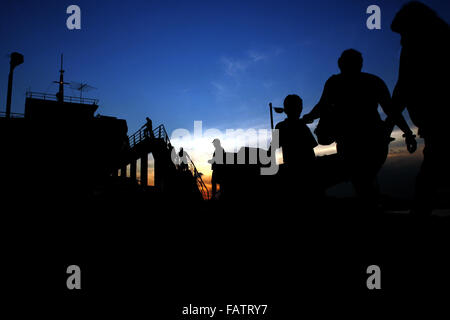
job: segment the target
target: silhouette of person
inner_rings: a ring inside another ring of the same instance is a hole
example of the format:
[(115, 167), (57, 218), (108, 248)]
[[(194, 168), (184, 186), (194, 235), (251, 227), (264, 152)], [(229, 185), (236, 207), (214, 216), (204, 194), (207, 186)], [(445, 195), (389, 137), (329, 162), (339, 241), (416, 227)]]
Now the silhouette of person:
[(303, 100), (297, 95), (287, 95), (284, 101), (284, 112), (288, 115), (286, 119), (276, 124), (275, 129), (278, 129), (279, 137), (279, 145), (282, 149), (283, 158), (283, 162), (288, 168), (293, 170), (300, 169), (305, 169), (313, 163), (315, 158), (314, 148), (318, 145), (310, 130), (304, 121), (300, 117), (303, 107)]
[(152, 120), (148, 117), (146, 117), (145, 131), (146, 135), (152, 137), (150, 138), (154, 138), (153, 128), (152, 124)]
[(450, 177), (448, 166), (447, 147), (450, 140), (450, 135), (447, 128), (450, 115), (450, 108), (448, 100), (450, 64), (449, 60), (450, 52), (450, 34), (448, 24), (443, 20), (431, 9), (422, 3), (413, 1), (404, 5), (396, 15), (391, 25), (391, 31), (401, 34), (401, 54), (398, 80), (393, 93), (393, 100), (395, 107), (402, 111), (406, 107), (412, 121), (418, 128), (418, 133), (424, 140), (425, 144), (423, 161), (416, 182), (412, 213), (421, 214), (431, 214), (433, 203), (433, 199), (438, 187), (447, 185)]
[(391, 131), (381, 118), (378, 112), (378, 104), (389, 117), (391, 122), (397, 124), (407, 137), (407, 149), (414, 152), (415, 146), (414, 136), (402, 115), (393, 108), (389, 91), (382, 79), (374, 75), (362, 72), (363, 59), (361, 53), (353, 49), (344, 50), (338, 62), (341, 73), (330, 77), (325, 84), (320, 101), (311, 112), (302, 118), (309, 123), (315, 119), (328, 116), (332, 128), (333, 138), (337, 145), (337, 151), (343, 161), (345, 171), (353, 184), (356, 194), (367, 204), (376, 206), (378, 191), (375, 185), (377, 174), (387, 157)]
[[(313, 175), (315, 163), (315, 156), (314, 149), (317, 145), (315, 138), (306, 124), (300, 117), (303, 107), (302, 99), (297, 95), (292, 94), (287, 96), (284, 100), (284, 111), (287, 117), (282, 121), (276, 124), (275, 128), (278, 132), (279, 146), (282, 150), (283, 160), (283, 164), (280, 168), (279, 181), (281, 187), (273, 191), (286, 200), (293, 199), (297, 202), (299, 195), (305, 200), (312, 200), (318, 194), (316, 184), (313, 179)], [(275, 137), (277, 136), (273, 135), (272, 142), (268, 153), (270, 154), (275, 151), (272, 147)]]
[(182, 146), (179, 151), (179, 167), (182, 172), (188, 171), (188, 164), (187, 155)]
[(218, 165), (224, 164), (225, 155), (225, 151), (223, 147), (222, 148), (221, 143), (219, 139), (214, 139), (212, 142), (214, 146), (215, 150), (212, 159), (208, 160), (208, 164), (209, 162), (211, 164), (212, 172), (211, 185), (212, 183), (212, 198), (214, 198), (216, 194), (217, 190), (217, 185), (218, 181), (220, 183), (221, 178), (221, 174), (220, 165), (219, 167), (216, 165), (220, 164)]

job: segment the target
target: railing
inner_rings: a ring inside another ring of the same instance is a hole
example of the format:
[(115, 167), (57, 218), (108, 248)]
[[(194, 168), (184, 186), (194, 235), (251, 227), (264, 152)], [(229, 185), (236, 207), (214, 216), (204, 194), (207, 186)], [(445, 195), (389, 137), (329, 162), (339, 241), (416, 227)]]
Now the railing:
[(204, 182), (194, 163), (188, 154), (185, 155), (187, 155), (188, 163), (189, 170), (190, 170), (193, 176), (196, 180), (197, 186), (203, 198), (203, 199), (208, 200), (210, 199), (209, 191)]
[[(63, 101), (66, 102), (83, 104), (87, 104), (98, 105), (98, 99), (87, 98), (68, 96), (64, 96)], [(57, 95), (37, 92), (29, 92), (31, 91), (26, 92), (26, 98), (32, 98), (44, 100), (54, 101), (58, 101), (58, 99)]]
[[(129, 145), (131, 149), (139, 144), (144, 141), (149, 141), (152, 139), (158, 139), (162, 140), (169, 150), (170, 138), (163, 124), (160, 125), (149, 132), (149, 129), (145, 123), (139, 130), (129, 137)], [(210, 198), (208, 189), (207, 188), (201, 177), (201, 175), (196, 168), (194, 163), (187, 153), (186, 154), (187, 163), (189, 170), (196, 181), (197, 187), (200, 192), (202, 196), (206, 200)]]
[(140, 129), (133, 134), (134, 135), (129, 136), (129, 142), (130, 148), (133, 148), (138, 144), (145, 140), (152, 138), (159, 139), (163, 139), (163, 140), (167, 146), (170, 142), (169, 137), (165, 129), (164, 125), (161, 124), (150, 132), (148, 130), (147, 125), (143, 125)]
[[(24, 118), (25, 115), (21, 113), (15, 113), (11, 112), (10, 114), (10, 118)], [(6, 118), (6, 112), (0, 112), (0, 118)]]

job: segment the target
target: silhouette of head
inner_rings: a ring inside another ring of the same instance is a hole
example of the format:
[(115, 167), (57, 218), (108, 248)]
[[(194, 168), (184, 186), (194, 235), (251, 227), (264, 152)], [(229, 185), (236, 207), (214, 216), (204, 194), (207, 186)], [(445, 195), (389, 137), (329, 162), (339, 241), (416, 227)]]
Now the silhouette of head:
[(219, 148), (221, 147), (221, 143), (220, 140), (216, 138), (216, 140), (215, 138), (212, 142), (215, 148)]
[(149, 117), (146, 117), (147, 122), (148, 121), (151, 121)]
[(361, 72), (363, 61), (362, 54), (356, 50), (354, 49), (348, 49), (343, 52), (338, 60), (338, 65), (341, 71), (341, 73), (346, 74), (355, 74)]
[(303, 102), (301, 98), (297, 95), (293, 94), (286, 96), (286, 97), (283, 104), (284, 104), (284, 110), (288, 118), (299, 118), (303, 108)]
[(392, 21), (391, 30), (402, 35), (422, 34), (430, 30), (444, 29), (448, 27), (447, 23), (438, 16), (435, 11), (434, 11), (423, 3), (416, 1), (411, 1), (403, 6)]

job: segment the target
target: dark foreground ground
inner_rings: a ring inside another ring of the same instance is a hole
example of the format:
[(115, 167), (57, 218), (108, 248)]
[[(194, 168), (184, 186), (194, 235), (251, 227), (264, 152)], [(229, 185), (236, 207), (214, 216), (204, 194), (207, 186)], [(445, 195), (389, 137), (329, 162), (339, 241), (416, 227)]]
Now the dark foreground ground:
[[(19, 319), (23, 313), (40, 314), (61, 319), (71, 316), (106, 318), (112, 315), (126, 318), (173, 319), (204, 319), (208, 317), (182, 316), (182, 307), (191, 304), (202, 306), (214, 305), (224, 308), (226, 304), (269, 304), (266, 316), (232, 316), (216, 315), (217, 319), (293, 319), (313, 313), (318, 316), (348, 314), (365, 307), (359, 318), (366, 318), (365, 313), (380, 310), (388, 305), (400, 308), (415, 308), (431, 297), (436, 306), (444, 306), (450, 292), (449, 233), (449, 218), (435, 216), (423, 219), (392, 212), (370, 212), (358, 206), (354, 200), (324, 199), (306, 206), (301, 205), (301, 199), (254, 199), (242, 202), (219, 202), (189, 203), (156, 195), (152, 200), (119, 198), (99, 201), (51, 200), (17, 203), (15, 207), (2, 210), (2, 289), (4, 306), (12, 309)], [(79, 265), (82, 271), (82, 290), (71, 291), (66, 288), (66, 268), (73, 264)], [(367, 290), (367, 267), (374, 264), (381, 268), (381, 291)]]

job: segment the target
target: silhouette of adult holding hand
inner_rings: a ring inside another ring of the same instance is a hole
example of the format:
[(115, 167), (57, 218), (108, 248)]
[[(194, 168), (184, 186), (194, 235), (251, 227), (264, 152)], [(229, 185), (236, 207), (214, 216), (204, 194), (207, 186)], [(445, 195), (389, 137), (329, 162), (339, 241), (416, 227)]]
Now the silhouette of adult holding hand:
[(402, 47), (398, 80), (393, 93), (393, 101), (396, 108), (401, 112), (406, 107), (413, 123), (418, 127), (420, 136), (424, 139), (425, 145), (423, 162), (417, 178), (412, 212), (419, 214), (430, 214), (433, 206), (433, 199), (439, 184), (448, 184), (449, 175), (447, 150), (450, 139), (448, 124), (450, 113), (448, 94), (449, 90), (450, 54), (450, 34), (448, 24), (444, 21), (431, 9), (422, 3), (413, 1), (405, 4), (396, 15), (391, 25), (392, 31), (400, 34)]
[[(388, 116), (391, 122), (398, 125), (408, 139), (408, 149), (414, 152), (414, 136), (400, 112), (393, 108), (390, 93), (383, 80), (374, 75), (362, 72), (363, 59), (361, 53), (353, 49), (348, 49), (343, 52), (338, 62), (341, 73), (330, 77), (325, 84), (320, 101), (311, 112), (302, 118), (309, 123), (318, 118), (326, 117), (330, 128), (325, 128), (332, 136), (332, 140), (337, 143), (337, 151), (343, 160), (345, 170), (353, 185), (358, 196), (372, 205), (376, 205), (378, 191), (375, 185), (376, 176), (387, 157), (391, 130), (381, 118), (377, 108), (379, 104)], [(321, 138), (316, 130), (320, 143)]]

